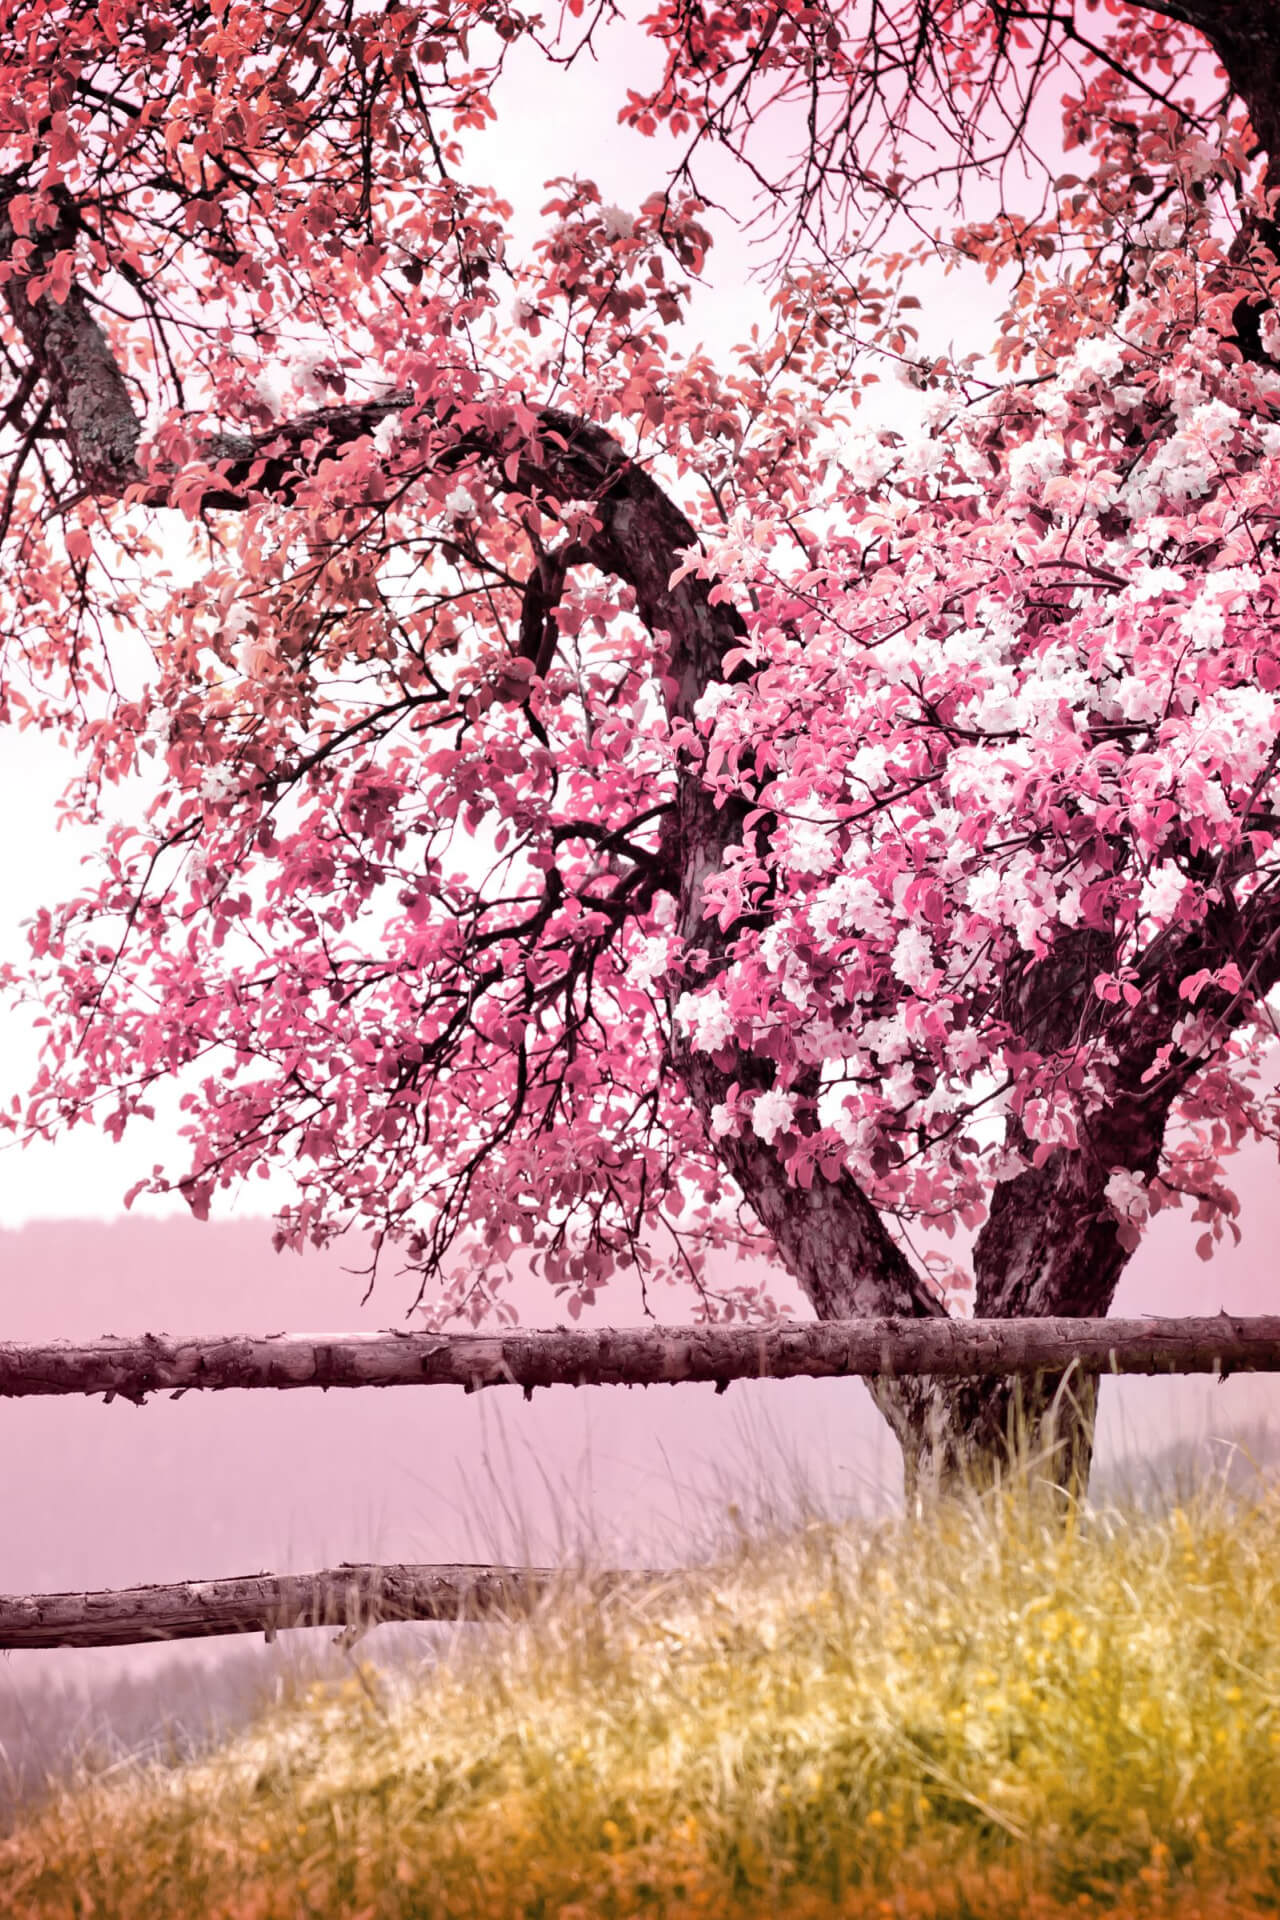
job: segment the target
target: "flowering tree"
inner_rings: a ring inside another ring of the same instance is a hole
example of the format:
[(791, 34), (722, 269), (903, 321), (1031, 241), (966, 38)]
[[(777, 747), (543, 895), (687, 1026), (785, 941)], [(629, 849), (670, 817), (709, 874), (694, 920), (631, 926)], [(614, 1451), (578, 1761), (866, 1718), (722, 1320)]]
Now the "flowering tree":
[[(1277, 1122), (1257, 1069), (1280, 965), (1276, 782), (1280, 753), (1280, 323), (1274, 310), (1280, 30), (1266, 0), (1053, 10), (934, 0), (793, 7), (659, 5), (643, 27), (660, 79), (621, 104), (625, 120), (681, 142), (670, 178), (636, 212), (605, 205), (589, 180), (552, 182), (545, 234), (517, 256), (506, 207), (474, 174), (506, 49), (523, 40), (566, 62), (609, 28), (607, 0), (554, 37), (500, 0), (391, 5), (0, 0), (0, 234), (8, 369), (2, 717), (75, 740), (74, 810), (104, 827), (98, 882), (33, 924), (30, 982), (49, 1024), (43, 1069), (10, 1124), (46, 1133), (92, 1116), (117, 1136), (169, 1075), (182, 1076), (190, 1166), (154, 1172), (204, 1218), (217, 1186), (289, 1162), (297, 1175), (280, 1246), (363, 1227), (419, 1271), (432, 1313), (479, 1312), (511, 1254), (525, 1248), (576, 1309), (624, 1263), (700, 1286), (709, 1312), (750, 1314), (769, 1303), (750, 1287), (711, 1289), (707, 1255), (734, 1246), (776, 1252), (822, 1317), (944, 1314), (969, 1294), (979, 1315), (1103, 1314), (1151, 1212), (1190, 1204), (1206, 1254), (1234, 1215), (1222, 1154)], [(750, 164), (778, 209), (775, 329), (725, 365), (672, 343), (709, 245), (697, 168), (716, 143)], [(908, 1462), (992, 1458), (1010, 1412), (1009, 1382), (878, 1384)], [(913, 273), (972, 259), (1009, 291), (993, 362), (923, 356), (911, 327)], [(971, 1276), (912, 1254), (914, 1225), (978, 1227)], [(898, 427), (860, 428), (858, 400), (894, 364), (909, 375)], [(145, 822), (113, 823), (108, 788), (139, 774), (150, 783)], [(1080, 1391), (1058, 1471), (1087, 1471), (1089, 1392)], [(774, 178), (768, 160), (798, 123), (804, 153)]]

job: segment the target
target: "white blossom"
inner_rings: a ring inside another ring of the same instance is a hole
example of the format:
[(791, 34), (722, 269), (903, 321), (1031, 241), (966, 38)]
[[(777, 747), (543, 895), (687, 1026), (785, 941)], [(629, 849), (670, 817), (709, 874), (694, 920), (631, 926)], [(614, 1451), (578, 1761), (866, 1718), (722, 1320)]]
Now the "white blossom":
[(600, 215), (606, 238), (611, 241), (629, 238), (634, 232), (636, 223), (635, 216), (615, 205), (602, 206)]
[(1230, 566), (1212, 571), (1206, 576), (1202, 592), (1211, 594), (1230, 610), (1236, 609), (1258, 592), (1261, 585), (1261, 575), (1253, 566)]
[(881, 481), (894, 463), (896, 456), (893, 446), (882, 440), (877, 430), (861, 427), (850, 432), (838, 445), (836, 458), (857, 488), (869, 492)]
[(1226, 614), (1220, 601), (1208, 599), (1201, 593), (1192, 605), (1183, 612), (1179, 621), (1180, 629), (1194, 644), (1215, 649), (1221, 646), (1225, 636)]
[(891, 1064), (905, 1057), (910, 1051), (910, 1042), (903, 1015), (897, 1014), (866, 1022), (862, 1030), (862, 1043), (881, 1064)]
[(1191, 181), (1198, 181), (1222, 171), (1223, 162), (1221, 155), (1210, 142), (1200, 135), (1180, 138), (1174, 150), (1174, 159), (1181, 175)]
[(1155, 251), (1172, 249), (1180, 246), (1182, 237), (1177, 227), (1167, 214), (1159, 213), (1135, 224), (1130, 235), (1134, 245)]
[(1204, 442), (1213, 447), (1221, 447), (1241, 425), (1241, 414), (1222, 399), (1214, 399), (1198, 405), (1192, 410), (1187, 424)]
[(752, 1109), (752, 1128), (756, 1135), (767, 1144), (772, 1145), (779, 1131), (791, 1129), (795, 1115), (795, 1101), (792, 1095), (777, 1089), (770, 1089), (756, 1097)]
[(1161, 598), (1167, 593), (1181, 593), (1185, 587), (1184, 577), (1175, 569), (1164, 565), (1138, 567), (1131, 579), (1129, 591), (1134, 600), (1151, 601)]
[(866, 787), (869, 792), (875, 792), (886, 783), (888, 754), (886, 747), (879, 743), (872, 742), (859, 745), (846, 770), (848, 778)]
[(1007, 469), (1010, 486), (1016, 491), (1038, 491), (1045, 481), (1061, 473), (1067, 464), (1065, 450), (1060, 441), (1051, 436), (1040, 433), (1033, 438), (1013, 448), (1008, 456)]
[(882, 1083), (882, 1095), (888, 1106), (900, 1112), (914, 1104), (916, 1099), (916, 1088), (912, 1061), (908, 1059), (896, 1064)]
[(394, 411), (385, 415), (379, 422), (372, 436), (373, 445), (381, 458), (389, 457), (400, 434), (401, 421), (399, 413)]
[(1104, 1190), (1104, 1194), (1114, 1213), (1121, 1220), (1139, 1223), (1147, 1219), (1150, 1212), (1150, 1198), (1142, 1177), (1127, 1169), (1117, 1168), (1112, 1171)]
[(1139, 897), (1139, 912), (1141, 917), (1153, 921), (1160, 927), (1168, 925), (1173, 918), (1185, 890), (1186, 882), (1185, 877), (1175, 863), (1167, 861), (1153, 868), (1144, 880)]
[(711, 681), (693, 706), (693, 717), (701, 724), (711, 724), (723, 706), (735, 704), (735, 689), (724, 681)]
[(464, 519), (473, 517), (476, 511), (476, 504), (473, 496), (465, 486), (459, 485), (449, 493), (444, 502), (445, 511), (455, 519)]
[(809, 921), (819, 941), (828, 946), (832, 944), (838, 932), (847, 931), (863, 937), (885, 937), (892, 928), (892, 920), (886, 905), (874, 883), (864, 875), (852, 871), (840, 875), (812, 898), (809, 904)]
[(1074, 927), (1079, 924), (1082, 911), (1082, 885), (1078, 877), (1073, 877), (1067, 879), (1058, 892), (1056, 903), (1056, 913), (1059, 923), (1066, 927)]
[(1021, 726), (1021, 703), (1012, 683), (1012, 675), (1002, 675), (997, 683), (985, 689), (976, 702), (966, 702), (967, 716), (975, 727), (985, 732), (997, 734), (1018, 731)]
[(725, 1046), (733, 1036), (734, 1024), (722, 995), (716, 989), (707, 989), (698, 994), (683, 993), (675, 1004), (674, 1016), (678, 1025), (691, 1039), (695, 1050), (712, 1053)]
[(783, 997), (796, 1007), (802, 1010), (808, 1008), (812, 995), (811, 983), (806, 973), (790, 955), (783, 973), (782, 988)]
[(201, 778), (199, 788), (200, 797), (207, 802), (217, 803), (238, 790), (239, 780), (234, 770), (224, 765), (219, 765), (205, 771)]
[(973, 913), (992, 919), (999, 919), (1003, 896), (1004, 881), (1001, 873), (995, 867), (985, 866), (979, 868), (968, 877), (965, 886), (965, 904)]
[(899, 933), (892, 955), (892, 970), (896, 978), (913, 991), (922, 991), (927, 988), (935, 965), (932, 943), (926, 934), (914, 926), (906, 926)]
[(1250, 782), (1261, 770), (1273, 745), (1280, 719), (1273, 696), (1259, 686), (1242, 686), (1219, 689), (1202, 700), (1192, 731), (1199, 760), (1218, 758), (1238, 782)]
[(313, 400), (326, 398), (326, 385), (318, 376), (318, 368), (330, 359), (331, 355), (324, 346), (313, 344), (301, 347), (291, 355), (288, 368), (289, 377), (294, 390), (301, 396)]
[(642, 989), (648, 989), (665, 974), (670, 964), (671, 942), (669, 936), (651, 936), (641, 940), (631, 960), (629, 974), (631, 982)]
[(954, 462), (965, 479), (983, 490), (990, 484), (995, 467), (991, 454), (985, 447), (977, 445), (967, 435), (961, 434), (952, 439), (949, 451)]
[(940, 471), (949, 456), (948, 442), (923, 426), (916, 426), (904, 435), (896, 463), (899, 475), (904, 479), (917, 480), (929, 477)]
[(784, 965), (787, 954), (787, 933), (780, 923), (774, 922), (766, 930), (759, 941), (759, 952), (766, 965), (774, 972), (780, 971)]
[(1200, 434), (1181, 428), (1154, 451), (1146, 460), (1135, 466), (1116, 496), (1117, 502), (1132, 518), (1145, 518), (1164, 506), (1178, 507), (1210, 493), (1216, 481), (1216, 458)]
[(1064, 377), (1069, 373), (1098, 379), (1104, 386), (1112, 383), (1124, 370), (1126, 357), (1119, 341), (1107, 335), (1100, 334), (1082, 338), (1075, 347), (1067, 367), (1063, 371)]
[(980, 807), (1001, 813), (1008, 804), (1011, 791), (1020, 776), (1030, 765), (1032, 754), (1030, 743), (1024, 740), (1003, 740), (988, 746), (966, 743), (951, 754), (945, 771), (951, 797), (961, 809)]
[(1121, 677), (1113, 686), (1111, 704), (1114, 708), (1116, 717), (1137, 725), (1149, 724), (1160, 719), (1166, 709), (1168, 694), (1167, 686), (1155, 681), (1148, 682), (1136, 675), (1130, 674)]
[(277, 362), (272, 361), (263, 366), (255, 376), (252, 384), (255, 395), (263, 406), (274, 415), (280, 411), (289, 385), (289, 373)]
[(821, 823), (793, 819), (787, 823), (787, 840), (780, 857), (783, 865), (790, 871), (796, 873), (819, 873), (829, 870), (835, 858), (835, 846)]
[(710, 1118), (711, 1132), (719, 1139), (734, 1133), (736, 1126), (736, 1119), (726, 1103), (718, 1103), (712, 1107)]

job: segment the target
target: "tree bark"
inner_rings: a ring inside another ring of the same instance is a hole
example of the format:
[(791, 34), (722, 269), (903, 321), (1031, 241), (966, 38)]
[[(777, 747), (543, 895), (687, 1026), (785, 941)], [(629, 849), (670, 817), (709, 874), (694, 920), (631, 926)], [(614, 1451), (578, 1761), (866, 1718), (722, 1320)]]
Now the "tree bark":
[(525, 1392), (556, 1386), (715, 1383), (720, 1389), (737, 1379), (861, 1376), (880, 1380), (984, 1383), (994, 1375), (1027, 1376), (1072, 1368), (1130, 1374), (1280, 1370), (1280, 1315), (1237, 1318), (1224, 1315), (1197, 1318), (1081, 1319), (1071, 1316), (972, 1319), (876, 1317), (740, 1326), (708, 1325), (587, 1330), (566, 1328), (488, 1333), (380, 1332), (211, 1336), (103, 1336), (91, 1342), (0, 1343), (0, 1398), (98, 1394), (144, 1404), (148, 1394), (235, 1390), (280, 1390), (453, 1385), (470, 1392), (506, 1385)]

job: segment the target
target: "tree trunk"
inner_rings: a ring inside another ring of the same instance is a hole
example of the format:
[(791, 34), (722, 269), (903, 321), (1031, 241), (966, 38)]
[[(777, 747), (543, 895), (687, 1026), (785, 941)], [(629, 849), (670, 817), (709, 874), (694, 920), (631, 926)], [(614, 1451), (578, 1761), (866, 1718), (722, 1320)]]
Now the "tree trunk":
[[(1032, 1163), (1014, 1178), (998, 1184), (974, 1248), (975, 1318), (1105, 1317), (1131, 1253), (1104, 1192), (1112, 1172), (1121, 1167), (1148, 1181), (1159, 1166), (1165, 1126), (1183, 1074), (1176, 1070), (1149, 1087), (1142, 1078), (1176, 1018), (1176, 992), (1168, 979), (1156, 986), (1131, 1021), (1107, 1105), (1082, 1128), (1078, 1147), (1055, 1149), (1036, 1167), (1033, 1148), (1016, 1116), (1008, 1121), (1010, 1144)], [(916, 1496), (924, 1485), (989, 1484), (1016, 1463), (1069, 1500), (1087, 1493), (1098, 1401), (1098, 1374), (1072, 1368), (1024, 1377), (961, 1382), (878, 1382), (872, 1393), (903, 1444), (907, 1490)], [(1069, 1028), (1087, 1019), (1090, 979), (1097, 960), (1096, 935), (1080, 934), (1008, 986), (1007, 1005), (1031, 1045), (1049, 1052), (1066, 1044)]]
[(899, 1439), (903, 1454), (905, 1499), (910, 1512), (937, 1495), (986, 1490), (1022, 1473), (1050, 1490), (1064, 1509), (1087, 1494), (1092, 1458), (1099, 1376), (1074, 1366), (1065, 1371), (958, 1383), (931, 1379), (877, 1380), (871, 1384), (871, 1396)]

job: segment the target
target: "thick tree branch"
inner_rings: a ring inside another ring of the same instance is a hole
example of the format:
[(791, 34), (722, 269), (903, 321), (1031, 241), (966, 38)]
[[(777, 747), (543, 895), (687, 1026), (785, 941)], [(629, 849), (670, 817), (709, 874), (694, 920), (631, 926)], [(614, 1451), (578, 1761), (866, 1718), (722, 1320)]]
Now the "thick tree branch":
[[(1280, 900), (1262, 893), (1239, 910), (1229, 898), (1211, 911), (1202, 924), (1171, 935), (1139, 968), (1140, 1002), (1109, 1024), (1108, 1039), (1117, 1053), (1105, 1105), (1085, 1122), (1079, 1149), (1056, 1149), (1043, 1163), (997, 1185), (974, 1249), (975, 1312), (980, 1316), (1106, 1313), (1128, 1256), (1103, 1191), (1114, 1169), (1123, 1168), (1149, 1180), (1158, 1170), (1169, 1115), (1180, 1092), (1204, 1062), (1182, 1053), (1150, 1082), (1146, 1077), (1189, 1009), (1179, 983), (1199, 971), (1213, 972), (1247, 954), (1253, 959), (1247, 995), (1259, 1000), (1280, 982)], [(1114, 962), (1110, 935), (1083, 929), (1064, 937), (1045, 960), (1027, 968), (1009, 988), (1009, 1018), (1027, 1044), (1047, 1054), (1070, 1049), (1095, 1005), (1093, 978)], [(1225, 1041), (1241, 998), (1214, 986), (1201, 997), (1200, 1011), (1220, 1020)]]
[[(141, 431), (128, 385), (80, 288), (72, 281), (29, 298), (30, 283), (53, 273), (60, 258), (74, 254), (76, 223), (73, 209), (65, 209), (59, 223), (30, 240), (15, 233), (8, 198), (0, 197), (0, 260), (11, 268), (4, 283), (4, 298), (36, 372), (46, 380), (66, 434), (77, 478), (85, 489), (115, 494), (136, 475), (136, 457)], [(24, 245), (30, 249), (20, 271), (14, 256)]]

